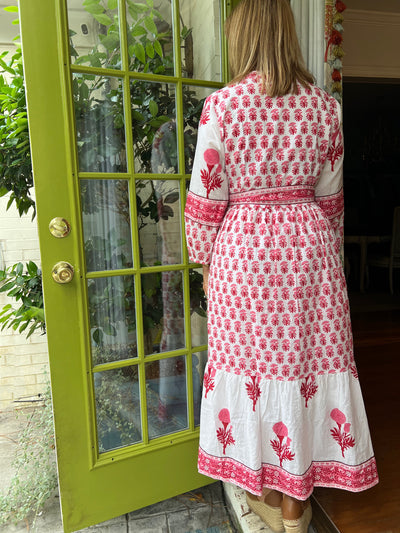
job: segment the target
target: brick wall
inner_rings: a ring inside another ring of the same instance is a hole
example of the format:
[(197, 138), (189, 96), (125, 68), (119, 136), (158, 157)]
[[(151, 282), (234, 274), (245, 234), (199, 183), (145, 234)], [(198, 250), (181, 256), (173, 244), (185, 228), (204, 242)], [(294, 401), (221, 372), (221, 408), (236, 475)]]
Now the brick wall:
[[(24, 335), (9, 329), (5, 329), (0, 334), (0, 409), (7, 407), (14, 401), (21, 398), (33, 396), (43, 391), (44, 387), (45, 373), (48, 367), (48, 356), (46, 335), (34, 334), (28, 340)], [(8, 267), (20, 261), (25, 263), (31, 260), (40, 265), (40, 258), (38, 237), (36, 221), (31, 222), (31, 213), (20, 218), (17, 211), (13, 206), (6, 212), (6, 207), (8, 200), (8, 196), (0, 198), (0, 260)], [(9, 303), (14, 304), (13, 300), (7, 298), (4, 294), (0, 292), (0, 308)]]

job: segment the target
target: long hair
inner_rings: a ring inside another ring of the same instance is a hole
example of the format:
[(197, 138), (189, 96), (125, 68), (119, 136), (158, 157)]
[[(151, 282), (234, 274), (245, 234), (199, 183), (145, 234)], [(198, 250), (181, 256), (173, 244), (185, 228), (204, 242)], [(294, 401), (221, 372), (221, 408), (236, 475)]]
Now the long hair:
[(226, 21), (225, 30), (228, 42), (229, 60), (232, 79), (230, 83), (235, 83), (240, 81), (252, 71), (259, 71), (263, 78), (263, 91), (272, 96), (282, 96), (291, 92), (297, 93), (297, 82), (307, 88), (314, 83), (314, 77), (307, 69), (304, 62), (296, 31), (294, 17), (288, 0), (243, 0), (233, 11)]

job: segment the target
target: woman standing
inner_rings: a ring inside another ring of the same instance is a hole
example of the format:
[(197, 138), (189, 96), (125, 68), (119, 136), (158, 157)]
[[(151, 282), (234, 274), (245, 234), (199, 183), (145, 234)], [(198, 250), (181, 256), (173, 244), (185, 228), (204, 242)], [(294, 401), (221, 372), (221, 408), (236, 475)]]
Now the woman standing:
[(343, 227), (343, 198), (342, 181), (343, 143), (340, 106), (331, 96), (313, 85), (313, 77), (304, 67), (288, 0), (243, 0), (228, 19), (226, 27), (233, 82), (206, 99), (200, 122), (197, 148), (186, 209), (186, 231), (190, 260), (204, 264), (204, 283), (208, 296), (209, 356), (204, 378), (200, 428), (199, 472), (246, 488), (248, 505), (275, 531), (305, 532), (311, 519), (310, 497), (314, 486), (336, 487), (356, 492), (372, 487), (379, 481), (354, 359), (348, 298), (340, 255)]

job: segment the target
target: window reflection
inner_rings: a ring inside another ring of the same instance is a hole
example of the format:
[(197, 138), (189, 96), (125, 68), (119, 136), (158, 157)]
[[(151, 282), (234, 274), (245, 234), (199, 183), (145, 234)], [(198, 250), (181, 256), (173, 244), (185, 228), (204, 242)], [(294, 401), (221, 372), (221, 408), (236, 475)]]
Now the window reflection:
[[(139, 173), (156, 173), (161, 174), (178, 172), (178, 147), (176, 133), (176, 126), (175, 85), (166, 83), (147, 82), (136, 80), (132, 80), (131, 85), (132, 123), (133, 147), (135, 159), (135, 171)], [(162, 155), (157, 160), (157, 147), (162, 143), (167, 149), (163, 151)]]
[(142, 180), (137, 182), (136, 188), (138, 197), (137, 203), (138, 209), (139, 240), (142, 266), (148, 266), (160, 264), (178, 264), (182, 262), (181, 243), (181, 227), (180, 194), (179, 182), (174, 180)]
[(220, 0), (180, 0), (181, 37), (182, 53), (182, 69), (184, 77), (212, 81), (222, 81), (221, 56), (220, 11)]
[(153, 362), (146, 364), (147, 405), (148, 415), (149, 438), (154, 438), (163, 435), (182, 430), (188, 428), (187, 401), (186, 370), (185, 357), (181, 356)]
[(86, 264), (87, 271), (93, 271), (119, 269), (132, 267), (133, 263), (130, 221), (129, 190), (128, 180), (80, 180), (81, 190), (82, 218), (83, 223)]
[(121, 68), (120, 39), (119, 31), (118, 0), (108, 0), (108, 2), (101, 2), (77, 0), (67, 0), (70, 43), (70, 53), (72, 63), (79, 65), (87, 65), (93, 67), (104, 67), (117, 69)]
[(122, 81), (115, 78), (73, 74), (73, 95), (74, 101), (79, 168), (81, 172), (125, 172), (127, 168), (126, 163), (123, 95)]
[(184, 310), (183, 297), (182, 271), (169, 271), (167, 272), (146, 274), (142, 275), (142, 293), (143, 323), (145, 342), (145, 355), (185, 348)]
[(139, 388), (139, 372), (137, 366), (132, 366), (119, 369), (94, 373), (94, 385), (96, 412), (98, 443), (99, 452), (104, 452), (142, 441), (140, 399)]
[(190, 291), (191, 330), (192, 346), (201, 346), (207, 344), (208, 340), (207, 331), (207, 300), (203, 288), (203, 276), (202, 269), (191, 269), (189, 273)]
[(172, 4), (171, 0), (159, 0), (155, 2), (148, 0), (145, 2), (135, 2), (132, 0), (127, 0), (127, 28), (129, 63), (129, 68), (134, 71), (165, 75), (174, 75), (174, 69), (173, 33), (172, 22)]
[(204, 376), (204, 372), (207, 361), (208, 351), (193, 353), (192, 360), (193, 391), (194, 415), (194, 421), (195, 425), (199, 425), (200, 421), (200, 412), (202, 393), (203, 380)]
[(92, 357), (94, 365), (136, 357), (137, 355), (135, 309), (135, 302), (133, 277), (127, 276), (115, 276), (115, 277), (92, 279), (88, 280), (89, 317), (90, 321), (90, 337), (92, 349)]

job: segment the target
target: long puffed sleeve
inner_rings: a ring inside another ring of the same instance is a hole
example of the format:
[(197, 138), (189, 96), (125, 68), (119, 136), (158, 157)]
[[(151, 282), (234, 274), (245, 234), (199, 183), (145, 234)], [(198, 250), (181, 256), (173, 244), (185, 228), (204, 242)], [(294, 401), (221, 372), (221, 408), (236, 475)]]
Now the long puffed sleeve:
[(343, 164), (344, 156), (343, 133), (341, 121), (341, 110), (340, 106), (336, 101), (332, 99), (331, 104), (331, 111), (332, 121), (331, 125), (329, 145), (325, 162), (315, 192), (317, 204), (321, 207), (329, 221), (335, 234), (335, 249), (338, 253), (341, 248), (343, 241), (344, 206), (343, 187)]
[(228, 181), (225, 172), (225, 155), (220, 126), (211, 95), (206, 99), (200, 120), (197, 144), (189, 190), (185, 210), (185, 230), (190, 261), (203, 264), (210, 264), (214, 243), (225, 214), (228, 203), (229, 193)]

